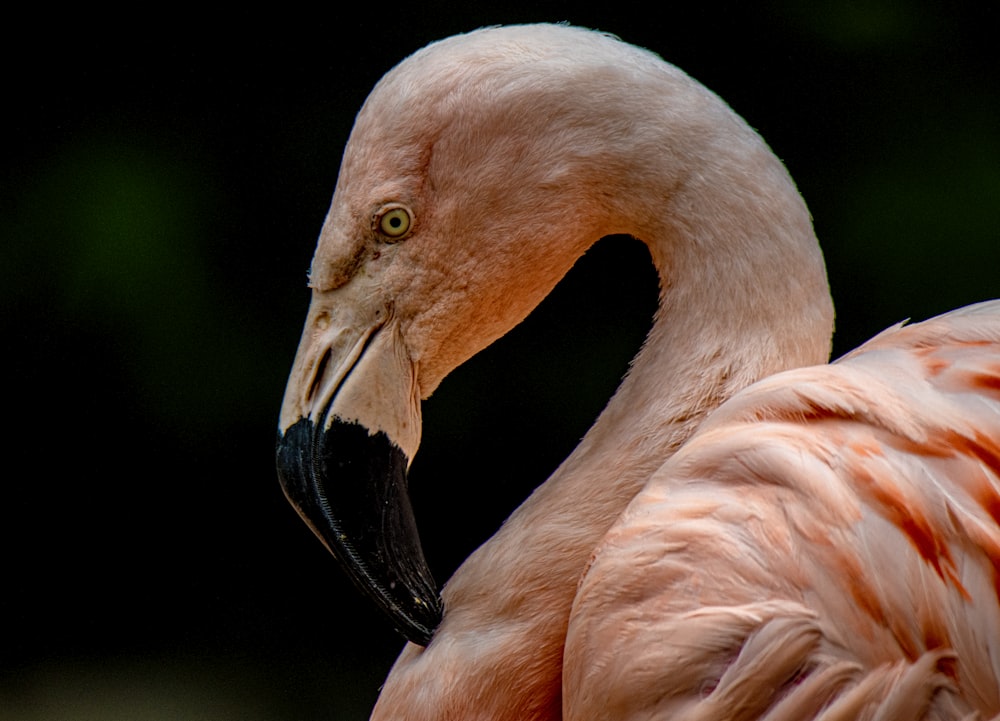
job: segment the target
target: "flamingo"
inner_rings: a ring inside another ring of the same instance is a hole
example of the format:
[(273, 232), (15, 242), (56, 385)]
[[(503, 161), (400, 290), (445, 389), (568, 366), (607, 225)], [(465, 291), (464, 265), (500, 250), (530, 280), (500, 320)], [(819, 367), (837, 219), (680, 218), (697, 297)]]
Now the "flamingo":
[[(1000, 301), (970, 306), (924, 322), (890, 328), (847, 356), (827, 366), (834, 317), (823, 261), (805, 206), (786, 170), (757, 134), (714, 94), (653, 54), (597, 32), (566, 26), (539, 25), (484, 29), (434, 43), (406, 59), (377, 84), (357, 117), (310, 269), (312, 300), (280, 413), (277, 460), (284, 492), (308, 525), (409, 640), (385, 682), (372, 719), (719, 719), (976, 718), (1000, 713)], [(595, 240), (616, 233), (644, 240), (660, 278), (660, 305), (647, 339), (610, 403), (571, 455), (454, 574), (439, 594), (424, 559), (407, 495), (406, 472), (420, 441), (420, 404), (450, 371), (522, 321)]]

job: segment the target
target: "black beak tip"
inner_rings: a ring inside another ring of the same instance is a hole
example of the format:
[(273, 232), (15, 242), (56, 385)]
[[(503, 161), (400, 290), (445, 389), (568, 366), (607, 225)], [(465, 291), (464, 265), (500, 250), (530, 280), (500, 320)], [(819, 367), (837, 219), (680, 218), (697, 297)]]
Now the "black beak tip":
[(430, 643), (437, 628), (440, 624), (442, 619), (442, 609), (439, 596), (435, 593), (433, 599), (434, 603), (427, 603), (422, 599), (412, 599), (416, 602), (404, 618), (396, 619), (395, 629), (409, 641), (415, 644), (426, 647)]
[(408, 495), (406, 473), (408, 462), (404, 452), (382, 432), (371, 433), (363, 426), (334, 419), (327, 429), (317, 428), (310, 419), (301, 418), (277, 437), (276, 459), (279, 479), (290, 502), (358, 586), (389, 616), (396, 629), (412, 642), (426, 647), (442, 618), (442, 602), (422, 551)]

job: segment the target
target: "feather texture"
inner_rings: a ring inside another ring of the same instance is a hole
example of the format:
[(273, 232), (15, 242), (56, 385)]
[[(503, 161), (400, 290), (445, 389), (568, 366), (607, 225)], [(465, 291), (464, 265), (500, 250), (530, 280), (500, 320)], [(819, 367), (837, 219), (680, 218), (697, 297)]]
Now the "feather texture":
[[(653, 476), (599, 546), (576, 597), (566, 646), (565, 682), (567, 718), (667, 718), (678, 711), (696, 718), (780, 718), (804, 683), (840, 686), (833, 696), (849, 718), (960, 718), (975, 711), (989, 717), (1000, 711), (1000, 327), (1000, 302), (966, 308), (919, 324), (890, 329), (836, 363), (779, 373), (734, 396)], [(604, 716), (592, 713), (605, 697), (619, 699)]]

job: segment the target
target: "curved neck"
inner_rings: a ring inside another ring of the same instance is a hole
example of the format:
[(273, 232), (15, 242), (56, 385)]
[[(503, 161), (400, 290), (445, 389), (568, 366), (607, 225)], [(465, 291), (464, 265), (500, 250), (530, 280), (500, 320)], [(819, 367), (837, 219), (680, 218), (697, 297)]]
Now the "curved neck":
[[(709, 92), (698, 86), (682, 99), (687, 107), (665, 112), (670, 123), (654, 137), (603, 137), (601, 146), (610, 148), (590, 170), (603, 176), (602, 187), (617, 189), (605, 215), (595, 224), (592, 240), (611, 233), (626, 233), (646, 241), (661, 280), (660, 306), (653, 326), (626, 379), (583, 441), (558, 469), (454, 575), (443, 592), (446, 614), (434, 641), (426, 650), (410, 645), (401, 656), (388, 679), (372, 718), (445, 718), (534, 719), (559, 718), (563, 638), (578, 581), (594, 548), (647, 479), (693, 432), (707, 413), (745, 385), (785, 368), (824, 362), (828, 356), (833, 314), (823, 264), (806, 209), (784, 168), (755, 133)], [(674, 146), (665, 145), (664, 137), (674, 137)]]

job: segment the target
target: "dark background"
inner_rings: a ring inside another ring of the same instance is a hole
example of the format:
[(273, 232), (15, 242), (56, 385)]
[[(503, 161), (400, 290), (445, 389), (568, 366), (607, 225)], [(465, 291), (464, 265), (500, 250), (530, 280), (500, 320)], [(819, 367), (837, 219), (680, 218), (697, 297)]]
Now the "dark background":
[[(657, 2), (656, 16), (617, 3), (589, 12), (570, 2), (511, 2), (494, 11), (459, 3), (373, 4), (355, 21), (343, 13), (227, 17), (47, 16), (8, 28), (3, 52), (6, 160), (0, 167), (0, 303), (6, 434), (1, 521), (0, 719), (363, 719), (401, 642), (356, 594), (284, 500), (272, 470), (277, 411), (308, 303), (305, 276), (354, 114), (374, 82), (398, 60), (434, 39), (489, 24), (546, 20), (594, 26), (656, 51), (718, 92), (761, 133), (788, 165), (811, 209), (827, 258), (838, 315), (838, 354), (891, 323), (1000, 295), (1000, 18), (991, 3), (879, 2), (702, 2), (699, 10)], [(410, 479), (430, 563), (442, 580), (570, 450), (608, 398), (644, 335), (655, 301), (655, 277), (639, 244), (598, 244), (528, 322), (448, 379), (425, 407), (424, 443)]]

